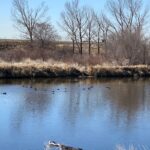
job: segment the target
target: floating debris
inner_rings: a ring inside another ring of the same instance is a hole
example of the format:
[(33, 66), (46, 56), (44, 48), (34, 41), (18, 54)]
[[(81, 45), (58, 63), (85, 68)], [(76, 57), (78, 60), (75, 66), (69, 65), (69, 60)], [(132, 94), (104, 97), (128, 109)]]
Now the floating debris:
[(66, 146), (62, 144), (57, 143), (53, 141), (49, 141), (45, 148), (45, 150), (83, 150), (80, 148), (74, 148), (70, 146)]

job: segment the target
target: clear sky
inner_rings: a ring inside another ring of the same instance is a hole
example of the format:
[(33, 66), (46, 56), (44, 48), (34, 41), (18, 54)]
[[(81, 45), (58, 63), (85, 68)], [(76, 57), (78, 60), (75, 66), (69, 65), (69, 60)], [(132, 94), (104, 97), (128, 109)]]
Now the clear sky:
[[(19, 34), (17, 30), (13, 27), (13, 24), (11, 16), (12, 0), (0, 0), (0, 38), (19, 38)], [(67, 0), (44, 0), (48, 6), (49, 7), (49, 11), (48, 13), (51, 19), (51, 20), (58, 30), (60, 30), (57, 24), (58, 21), (59, 23), (60, 18), (60, 14), (63, 9), (64, 9), (64, 5), (66, 1)], [(95, 10), (101, 12), (99, 11), (103, 10), (107, 0), (80, 0), (81, 5), (86, 5), (91, 7), (95, 9)], [(28, 0), (30, 3), (31, 7), (35, 7), (39, 5), (43, 0)], [(150, 3), (150, 0), (144, 0), (144, 1), (146, 5)]]

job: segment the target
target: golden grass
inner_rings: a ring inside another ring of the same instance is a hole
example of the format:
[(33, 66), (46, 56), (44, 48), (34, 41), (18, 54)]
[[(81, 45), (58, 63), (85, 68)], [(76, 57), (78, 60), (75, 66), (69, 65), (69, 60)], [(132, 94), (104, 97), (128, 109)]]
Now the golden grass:
[(51, 59), (46, 61), (38, 60), (34, 61), (29, 59), (27, 59), (21, 62), (8, 62), (0, 61), (0, 76), (1, 78), (10, 77), (14, 78), (29, 77), (68, 77), (66, 76), (73, 77), (122, 77), (146, 77), (150, 76), (150, 67), (146, 65), (128, 66), (112, 66), (108, 64), (109, 65), (95, 65), (91, 66), (87, 65), (81, 65), (73, 63), (72, 64), (64, 63), (57, 61), (55, 61)]

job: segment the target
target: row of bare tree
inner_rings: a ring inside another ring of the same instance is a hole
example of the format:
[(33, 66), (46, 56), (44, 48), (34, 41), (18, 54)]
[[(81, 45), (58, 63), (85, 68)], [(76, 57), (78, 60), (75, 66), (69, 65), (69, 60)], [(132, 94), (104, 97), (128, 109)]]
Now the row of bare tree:
[[(149, 40), (147, 28), (148, 22), (148, 8), (144, 7), (143, 0), (107, 0), (107, 12), (103, 13), (97, 13), (91, 8), (85, 6), (81, 6), (78, 0), (71, 0), (73, 1), (66, 2), (64, 10), (61, 14), (61, 18), (62, 20), (59, 24), (61, 28), (65, 31), (72, 42), (72, 49), (74, 54), (77, 49), (81, 55), (83, 54), (84, 44), (88, 45), (88, 53), (91, 54), (93, 50), (93, 46), (97, 48), (97, 53), (101, 55), (101, 50), (106, 57), (121, 63), (136, 64), (142, 63), (146, 65), (149, 52)], [(33, 9), (29, 7), (27, 0), (13, 0), (13, 10), (12, 12), (13, 18), (19, 31), (22, 32), (25, 37), (30, 39), (31, 43), (37, 40), (41, 47), (43, 47), (47, 44), (52, 42), (59, 38), (54, 27), (49, 20), (47, 16), (47, 7), (44, 2), (37, 9)]]
[(88, 7), (84, 6), (81, 7), (79, 4), (79, 0), (74, 0), (71, 2), (67, 2), (65, 5), (65, 10), (61, 13), (62, 23), (62, 27), (65, 32), (66, 30), (66, 32), (72, 41), (73, 48), (73, 52), (75, 51), (75, 47), (76, 45), (78, 49), (80, 54), (84, 53), (83, 52), (83, 43), (88, 43), (88, 50), (89, 54), (91, 54), (92, 46), (92, 44), (97, 44), (98, 52), (99, 55), (100, 51), (100, 47), (101, 39), (103, 39), (103, 42), (106, 42), (107, 31), (109, 26), (109, 24), (106, 24), (106, 19), (104, 16), (104, 15), (99, 16), (95, 13), (93, 9)]
[(86, 42), (88, 43), (88, 50), (90, 55), (92, 50), (92, 45), (97, 45), (98, 55), (100, 52), (101, 44), (104, 43), (102, 49), (107, 57), (111, 57), (116, 60), (122, 63), (126, 60), (129, 64), (146, 63), (146, 58), (148, 53), (149, 45), (148, 37), (146, 33), (146, 27), (148, 24), (148, 9), (144, 7), (143, 0), (107, 0), (107, 12), (98, 14), (91, 8), (84, 6), (80, 6), (79, 0), (74, 0), (65, 4), (65, 8), (61, 15), (62, 21), (62, 27), (66, 32), (72, 41), (73, 49), (74, 53), (76, 45), (81, 55), (83, 52), (83, 43)]

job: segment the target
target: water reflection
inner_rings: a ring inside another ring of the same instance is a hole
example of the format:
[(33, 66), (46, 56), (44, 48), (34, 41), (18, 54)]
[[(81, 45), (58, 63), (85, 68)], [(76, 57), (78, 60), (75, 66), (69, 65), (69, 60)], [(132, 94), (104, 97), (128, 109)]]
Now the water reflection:
[[(0, 91), (6, 91), (8, 95), (0, 95), (0, 115), (1, 121), (0, 132), (2, 133), (0, 136), (0, 149), (10, 149), (11, 146), (17, 145), (15, 149), (23, 149), (21, 150), (29, 149), (33, 146), (38, 150), (42, 148), (44, 142), (48, 140), (53, 140), (77, 147), (81, 147), (87, 150), (111, 149), (117, 144), (142, 144), (147, 145), (149, 144), (148, 140), (150, 137), (150, 121), (149, 123), (150, 115), (150, 102), (149, 98), (150, 94), (149, 87), (150, 83), (150, 79), (133, 80), (129, 79), (115, 80), (104, 80), (88, 79), (84, 80), (74, 79), (64, 79), (66, 80), (58, 79), (54, 80), (50, 79), (46, 80), (40, 79), (42, 80), (0, 80)], [(13, 145), (11, 142), (10, 146), (6, 145), (6, 141), (11, 141), (12, 141), (11, 136), (13, 133)], [(17, 142), (18, 139), (24, 141), (19, 144)]]
[(123, 117), (126, 122), (126, 126), (127, 125), (133, 124), (136, 120), (138, 116), (139, 117), (141, 112), (145, 112), (146, 109), (149, 109), (150, 104), (148, 92), (150, 87), (149, 86), (149, 82), (141, 80), (143, 81), (132, 81), (134, 82), (128, 81), (122, 82), (122, 81), (115, 83), (110, 84), (111, 88), (112, 89), (107, 92), (108, 94), (108, 99), (112, 105), (111, 107), (113, 115), (112, 113), (113, 120), (114, 119), (116, 119), (116, 123), (119, 123), (119, 119), (121, 122)]

